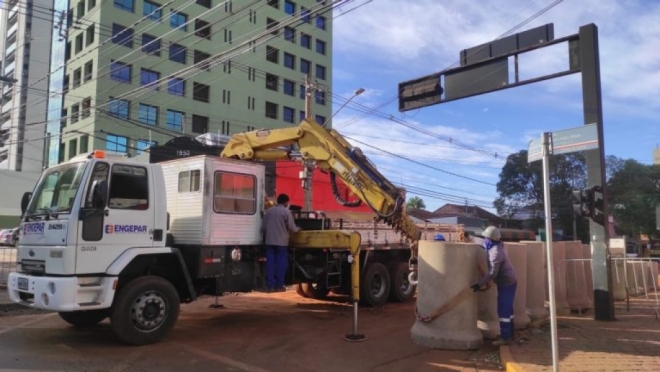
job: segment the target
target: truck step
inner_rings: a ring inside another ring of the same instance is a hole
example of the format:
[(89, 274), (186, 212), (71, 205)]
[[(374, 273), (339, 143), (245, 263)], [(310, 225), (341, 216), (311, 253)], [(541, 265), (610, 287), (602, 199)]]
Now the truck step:
[(95, 306), (100, 305), (100, 302), (88, 302), (84, 303), (80, 303), (79, 306), (84, 307), (91, 306)]
[(102, 284), (100, 283), (86, 283), (82, 284), (79, 284), (79, 287), (87, 288), (98, 287), (102, 287)]

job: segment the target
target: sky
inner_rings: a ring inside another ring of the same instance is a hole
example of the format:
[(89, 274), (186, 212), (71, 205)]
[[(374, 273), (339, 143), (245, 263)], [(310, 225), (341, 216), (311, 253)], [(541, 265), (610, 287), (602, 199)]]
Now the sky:
[[(429, 210), (434, 210), (448, 202), (481, 206), (493, 211), (492, 202), (497, 196), (496, 184), (507, 155), (527, 148), (529, 142), (542, 134), (583, 125), (581, 80), (579, 74), (432, 106), (403, 113), (398, 111), (397, 86), (401, 82), (457, 66), (460, 51), (496, 39), (555, 1), (551, 0), (357, 0), (335, 11), (333, 50), (333, 92), (344, 98), (333, 101), (335, 112), (359, 87), (366, 90), (337, 112), (332, 126), (362, 150), (387, 178), (408, 188), (408, 197), (420, 195)], [(660, 143), (660, 0), (565, 0), (514, 32), (519, 32), (553, 22), (555, 38), (577, 34), (580, 26), (594, 23), (598, 28), (599, 36), (605, 154), (652, 164), (654, 150)], [(563, 43), (520, 56), (520, 78), (526, 79), (562, 71), (568, 67), (568, 45)], [(353, 103), (378, 109), (376, 115), (367, 115), (354, 109)], [(442, 139), (406, 127), (401, 122), (441, 135)], [(456, 147), (454, 139), (484, 151), (474, 151)], [(347, 11), (362, 3), (366, 5)]]

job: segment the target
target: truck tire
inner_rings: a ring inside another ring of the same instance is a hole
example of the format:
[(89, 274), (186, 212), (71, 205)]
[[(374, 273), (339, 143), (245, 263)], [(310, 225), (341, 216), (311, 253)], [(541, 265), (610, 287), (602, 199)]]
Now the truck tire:
[(155, 343), (163, 339), (172, 329), (178, 318), (180, 307), (179, 295), (173, 285), (165, 279), (157, 276), (147, 276), (134, 279), (121, 288), (114, 301), (111, 317), (112, 330), (121, 341), (133, 345), (142, 345)]
[(96, 325), (102, 321), (107, 318), (108, 314), (107, 310), (90, 310), (86, 311), (60, 312), (59, 313), (60, 318), (71, 325), (82, 328), (85, 327), (90, 327)]
[(399, 262), (391, 265), (390, 268), (391, 285), (390, 294), (390, 300), (392, 301), (404, 303), (410, 301), (414, 297), (416, 289), (416, 285), (411, 285), (408, 279), (409, 273), (409, 267), (407, 263), (403, 262)]
[(388, 270), (383, 264), (376, 262), (368, 264), (362, 276), (362, 279), (360, 284), (361, 290), (360, 296), (363, 303), (368, 306), (375, 307), (381, 306), (387, 302), (389, 296), (391, 280)]

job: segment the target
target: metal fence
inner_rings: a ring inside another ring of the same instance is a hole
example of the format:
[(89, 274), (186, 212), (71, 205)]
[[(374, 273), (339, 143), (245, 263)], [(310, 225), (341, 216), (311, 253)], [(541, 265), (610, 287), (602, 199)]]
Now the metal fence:
[(10, 272), (15, 271), (16, 267), (17, 257), (17, 251), (16, 247), (0, 246), (0, 287), (6, 287), (7, 283), (8, 276)]

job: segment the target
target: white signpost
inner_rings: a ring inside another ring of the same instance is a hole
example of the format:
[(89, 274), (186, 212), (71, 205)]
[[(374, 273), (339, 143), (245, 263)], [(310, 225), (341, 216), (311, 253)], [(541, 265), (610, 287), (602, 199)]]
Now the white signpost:
[(550, 154), (559, 154), (598, 149), (598, 136), (596, 123), (551, 133), (546, 131), (539, 139), (529, 141), (528, 154), (528, 164), (542, 159), (544, 197), (544, 212), (545, 216), (546, 244), (550, 313), (553, 371), (558, 372), (558, 363), (557, 320), (554, 281), (554, 274), (552, 244), (553, 235), (551, 213), (549, 158)]

